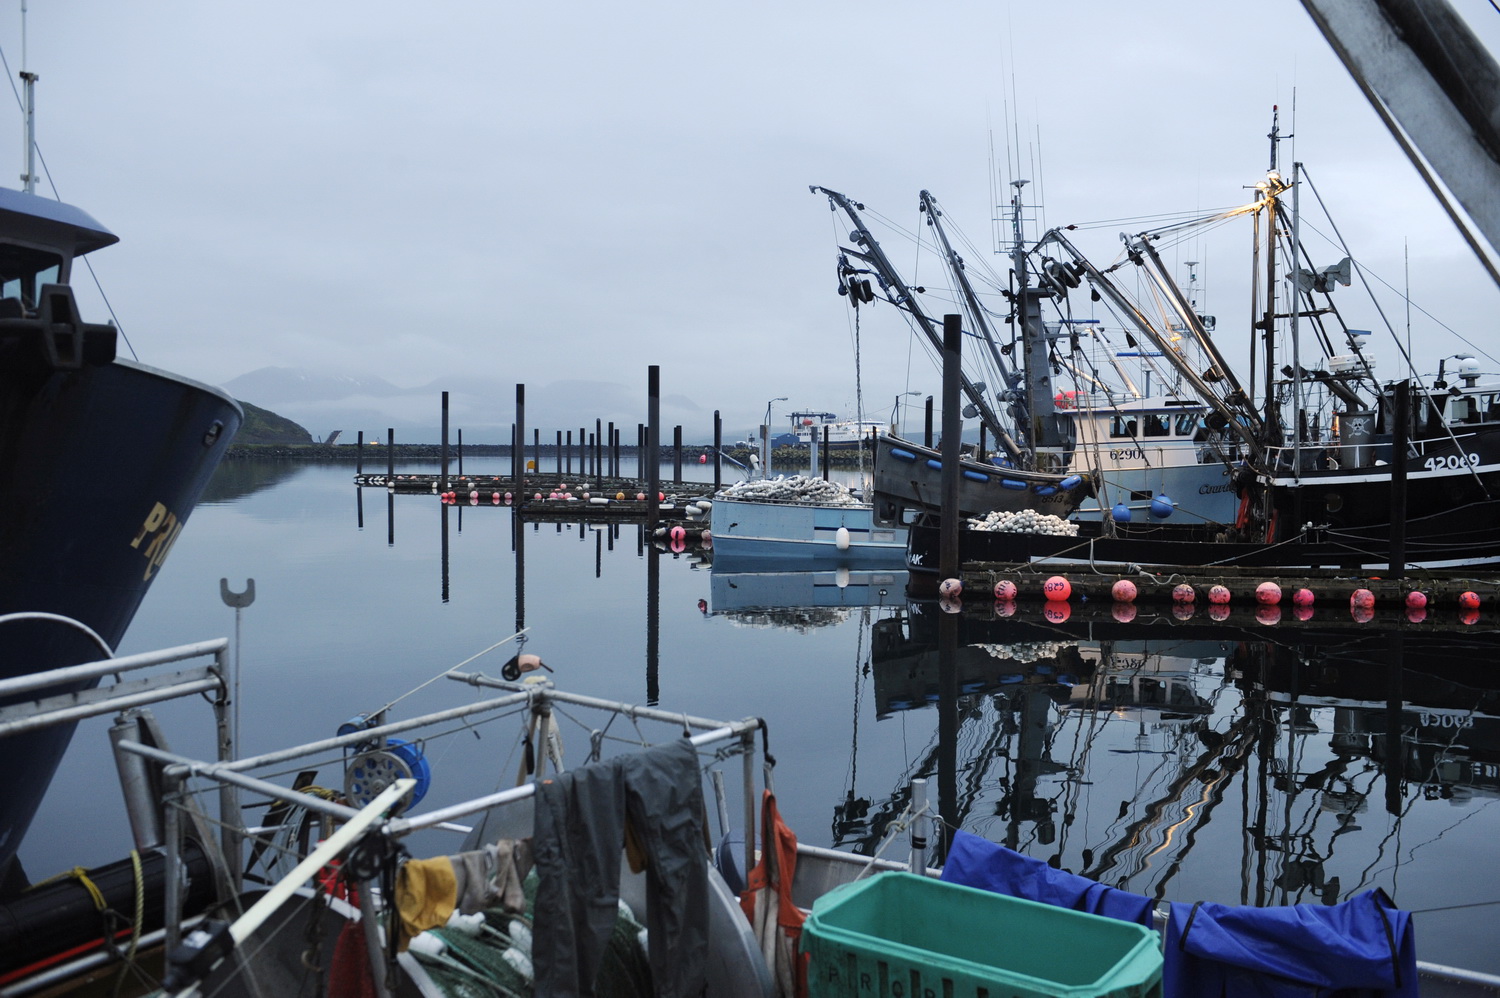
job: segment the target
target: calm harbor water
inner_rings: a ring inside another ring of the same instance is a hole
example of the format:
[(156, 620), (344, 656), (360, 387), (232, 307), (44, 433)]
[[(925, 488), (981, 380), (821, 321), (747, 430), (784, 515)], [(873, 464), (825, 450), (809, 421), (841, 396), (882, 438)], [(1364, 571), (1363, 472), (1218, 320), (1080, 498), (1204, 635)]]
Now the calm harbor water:
[[(984, 604), (955, 617), (959, 699), (945, 705), (938, 694), (939, 610), (905, 600), (903, 574), (745, 574), (645, 545), (637, 527), (515, 522), (507, 508), (444, 508), (433, 498), (354, 490), (351, 465), (229, 463), (183, 532), (120, 651), (127, 653), (235, 634), (235, 614), (219, 598), (221, 576), (237, 591), (254, 577), (257, 599), (241, 618), (243, 754), (332, 735), (343, 720), (391, 701), (526, 626), (526, 649), (543, 656), (561, 689), (726, 719), (755, 715), (768, 719), (781, 810), (802, 841), (868, 850), (903, 806), (911, 778), (928, 776), (949, 817), (967, 830), (1135, 892), (1171, 899), (1267, 904), (1330, 902), (1378, 886), (1417, 916), (1420, 957), (1500, 973), (1500, 880), (1492, 857), (1500, 828), (1500, 684), (1492, 612), (1467, 628), (1438, 610), (1426, 624), (1395, 637), (1378, 622), (1356, 628), (1340, 608), (1317, 608), (1328, 628), (1226, 628), (1142, 612), (1128, 627), (1089, 606), (1054, 624), (1024, 603), (1008, 618)], [(31, 878), (118, 859), (129, 848), (102, 719), (82, 724), (20, 855)], [(211, 757), (211, 727), (199, 702), (157, 707), (177, 750)], [(467, 699), (437, 682), (401, 703), (406, 716)], [(433, 758), (433, 798), (480, 777)], [(508, 644), (469, 666), (494, 673), (515, 648)]]

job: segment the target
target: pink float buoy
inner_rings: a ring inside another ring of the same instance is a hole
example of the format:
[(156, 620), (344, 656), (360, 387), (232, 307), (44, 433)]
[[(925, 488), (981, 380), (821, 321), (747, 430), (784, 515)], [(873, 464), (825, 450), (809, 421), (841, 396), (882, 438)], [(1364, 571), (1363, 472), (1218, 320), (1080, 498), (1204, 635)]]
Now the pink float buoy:
[(1412, 623), (1421, 623), (1425, 621), (1427, 616), (1427, 611), (1425, 607), (1408, 607), (1406, 610), (1406, 619)]
[(1426, 607), (1428, 602), (1427, 595), (1419, 590), (1413, 590), (1406, 595), (1405, 600), (1405, 604), (1408, 608), (1417, 609), (1421, 609)]
[(1374, 594), (1369, 589), (1359, 588), (1354, 591), (1350, 597), (1350, 605), (1354, 608), (1368, 609), (1373, 607), (1375, 602)]
[(963, 587), (961, 580), (954, 578), (944, 578), (939, 585), (939, 592), (941, 597), (948, 598), (955, 598), (961, 595)]
[(1470, 591), (1464, 591), (1458, 598), (1459, 608), (1466, 610), (1477, 610), (1480, 605), (1480, 598), (1477, 593)]
[(1208, 597), (1210, 604), (1223, 606), (1228, 604), (1231, 599), (1231, 594), (1229, 589), (1222, 585), (1214, 585), (1209, 590)]
[(1173, 587), (1172, 596), (1174, 603), (1185, 604), (1192, 604), (1195, 600), (1196, 594), (1192, 586), (1184, 583)]
[(1467, 626), (1471, 626), (1479, 622), (1480, 616), (1478, 608), (1461, 610), (1459, 614), (1459, 622)]
[(1314, 608), (1309, 605), (1294, 605), (1293, 615), (1295, 619), (1301, 622), (1305, 622), (1313, 618), (1314, 614)]
[(1072, 590), (1070, 582), (1063, 576), (1054, 576), (1048, 578), (1044, 583), (1042, 588), (1044, 597), (1049, 601), (1065, 601), (1071, 596)]
[(1112, 586), (1111, 593), (1115, 602), (1130, 603), (1136, 599), (1138, 592), (1136, 585), (1130, 579), (1117, 580)]
[(1007, 580), (1001, 580), (996, 583), (993, 590), (995, 599), (1003, 601), (1010, 601), (1015, 599), (1018, 594), (1018, 590), (1016, 585), (1013, 581)]
[(681, 542), (685, 540), (686, 536), (686, 531), (681, 525), (674, 525), (670, 530), (670, 537), (673, 542)]
[(1192, 603), (1186, 602), (1178, 602), (1173, 604), (1172, 611), (1174, 619), (1181, 620), (1189, 620), (1195, 615), (1195, 607)]
[(1210, 619), (1217, 622), (1221, 622), (1229, 618), (1230, 612), (1230, 608), (1226, 603), (1215, 604), (1211, 603), (1208, 610), (1208, 614)]
[(1049, 600), (1044, 604), (1043, 615), (1049, 623), (1062, 623), (1069, 619), (1071, 612), (1071, 607), (1069, 603), (1063, 600)]
[(1315, 595), (1311, 590), (1304, 588), (1299, 588), (1293, 594), (1292, 601), (1295, 606), (1302, 607), (1311, 607), (1315, 601)]
[(1273, 606), (1279, 604), (1283, 593), (1276, 583), (1268, 581), (1260, 583), (1256, 588), (1255, 593), (1257, 602), (1262, 605)]

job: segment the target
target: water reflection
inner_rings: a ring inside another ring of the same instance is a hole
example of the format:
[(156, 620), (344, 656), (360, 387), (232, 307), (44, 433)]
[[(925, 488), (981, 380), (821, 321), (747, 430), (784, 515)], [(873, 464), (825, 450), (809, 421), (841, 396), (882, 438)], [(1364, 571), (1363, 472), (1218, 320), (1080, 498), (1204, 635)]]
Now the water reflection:
[[(956, 722), (951, 731), (939, 716), (936, 738), (894, 782), (894, 791), (871, 799), (850, 790), (832, 807), (835, 842), (869, 852), (906, 808), (909, 780), (933, 776), (955, 788), (943, 807), (943, 820), (1093, 878), (1153, 897), (1206, 896), (1199, 882), (1232, 878), (1241, 904), (1334, 903), (1375, 884), (1390, 888), (1407, 852), (1443, 836), (1441, 806), (1469, 810), (1500, 797), (1500, 680), (1488, 674), (1497, 649), (1495, 635), (1470, 631), (1341, 630), (1221, 628), (1221, 633), (1168, 617), (1130, 625), (1080, 611), (1061, 623), (1048, 622), (1036, 606), (998, 617), (988, 608), (945, 614), (935, 605), (916, 604), (870, 624), (876, 716), (948, 705), (941, 645), (945, 625), (957, 635), (951, 666)], [(1233, 860), (1216, 871), (1190, 862), (1198, 849)], [(1371, 807), (1388, 812), (1388, 820), (1368, 822)]]

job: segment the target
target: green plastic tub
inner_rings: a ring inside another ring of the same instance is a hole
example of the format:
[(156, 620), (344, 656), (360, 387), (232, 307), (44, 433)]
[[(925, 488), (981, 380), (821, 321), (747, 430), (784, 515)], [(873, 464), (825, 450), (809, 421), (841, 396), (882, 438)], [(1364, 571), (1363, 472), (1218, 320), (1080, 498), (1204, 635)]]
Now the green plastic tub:
[(809, 954), (808, 983), (812, 998), (1043, 998), (1047, 996), (1131, 998), (1160, 998), (1162, 963), (1159, 935), (1143, 926), (905, 873), (889, 872), (819, 897), (802, 929), (802, 949)]

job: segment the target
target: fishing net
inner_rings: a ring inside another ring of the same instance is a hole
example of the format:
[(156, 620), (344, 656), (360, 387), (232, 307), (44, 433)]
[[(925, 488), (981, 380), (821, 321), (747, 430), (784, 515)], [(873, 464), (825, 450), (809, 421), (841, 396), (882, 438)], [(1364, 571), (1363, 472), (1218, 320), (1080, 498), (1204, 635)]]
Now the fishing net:
[[(486, 911), (477, 936), (449, 927), (427, 930), (444, 943), (444, 953), (433, 955), (414, 948), (410, 951), (440, 989), (451, 998), (529, 998), (533, 993), (533, 974), (531, 958), (532, 919), (536, 879), (534, 872), (526, 881), (527, 915), (515, 915), (497, 907)], [(644, 930), (628, 907), (622, 903), (596, 980), (596, 994), (603, 998), (651, 998), (653, 993), (649, 963), (644, 944)]]

